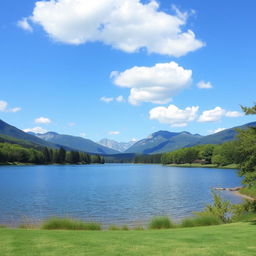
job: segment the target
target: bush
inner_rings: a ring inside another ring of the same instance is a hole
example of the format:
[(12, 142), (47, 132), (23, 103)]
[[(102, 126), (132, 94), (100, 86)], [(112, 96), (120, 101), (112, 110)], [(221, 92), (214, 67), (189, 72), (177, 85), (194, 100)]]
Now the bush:
[(191, 227), (202, 226), (219, 225), (224, 223), (216, 216), (208, 215), (204, 215), (206, 216), (199, 216), (197, 217), (184, 219), (181, 223), (181, 226), (184, 227)]
[(110, 225), (108, 228), (108, 230), (113, 230), (111, 231), (116, 230), (121, 230), (128, 231), (129, 229), (127, 225), (125, 225), (121, 227), (114, 225)]
[(230, 201), (226, 200), (223, 200), (220, 195), (212, 191), (213, 199), (213, 204), (211, 205), (206, 205), (205, 209), (201, 212), (196, 212), (194, 213), (198, 216), (214, 216), (221, 220), (223, 223), (227, 223), (231, 221), (231, 217), (233, 213), (233, 207)]
[(165, 229), (174, 228), (175, 226), (168, 217), (156, 217), (152, 219), (149, 224), (149, 228), (152, 229)]
[(42, 226), (42, 229), (57, 230), (55, 229), (70, 230), (101, 230), (101, 226), (99, 223), (89, 222), (87, 223), (82, 221), (66, 218), (60, 218), (54, 217), (44, 222)]

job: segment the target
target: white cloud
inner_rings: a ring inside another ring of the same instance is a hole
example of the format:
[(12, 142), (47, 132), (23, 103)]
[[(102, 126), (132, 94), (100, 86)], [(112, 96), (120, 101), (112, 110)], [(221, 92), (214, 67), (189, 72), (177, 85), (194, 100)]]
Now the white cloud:
[(49, 118), (43, 117), (39, 117), (41, 118), (36, 118), (35, 121), (35, 123), (47, 124), (51, 123), (51, 120)]
[(112, 135), (119, 135), (121, 133), (118, 131), (109, 131), (109, 134)]
[(84, 133), (80, 133), (80, 137), (86, 137), (86, 134)]
[(137, 105), (142, 102), (149, 102), (157, 104), (165, 104), (171, 101), (171, 97), (173, 96), (190, 85), (192, 78), (192, 70), (186, 70), (175, 62), (171, 62), (169, 63), (159, 63), (152, 67), (136, 66), (126, 70), (120, 73), (116, 71), (112, 72), (110, 76), (113, 80), (115, 84), (121, 87), (131, 88), (130, 92), (129, 101), (132, 105)]
[(76, 125), (76, 123), (72, 122), (70, 122), (69, 124), (68, 122), (68, 126), (72, 127)]
[(220, 132), (224, 130), (226, 130), (226, 128), (218, 128), (214, 130), (208, 130), (209, 135), (210, 134), (214, 134)]
[(125, 100), (123, 96), (121, 95), (117, 97), (114, 99), (118, 102), (125, 102)]
[(135, 138), (133, 138), (129, 141), (133, 142), (137, 142), (139, 140)]
[(209, 89), (213, 88), (212, 84), (210, 83), (212, 82), (210, 82), (201, 81), (197, 83), (197, 87), (201, 89)]
[(197, 39), (193, 31), (189, 29), (186, 29), (188, 14), (180, 12), (177, 8), (173, 8), (173, 15), (159, 10), (159, 4), (154, 0), (144, 3), (139, 0), (61, 0), (53, 1), (37, 1), (31, 17), (25, 19), (23, 26), (29, 28), (26, 24), (28, 19), (35, 24), (41, 25), (47, 34), (55, 40), (65, 43), (77, 45), (89, 42), (100, 41), (117, 49), (127, 52), (135, 52), (141, 49), (145, 49), (149, 52), (170, 55), (178, 57), (203, 47), (204, 43)]
[(20, 107), (8, 108), (8, 103), (5, 101), (0, 100), (0, 112), (11, 112), (15, 113), (22, 110), (21, 109)]
[(200, 116), (198, 120), (198, 122), (215, 122), (220, 120), (223, 116), (230, 117), (240, 117), (244, 115), (240, 112), (236, 111), (228, 111), (218, 106), (211, 110), (207, 110), (203, 112)]
[(23, 130), (23, 131), (28, 133), (29, 132), (37, 133), (42, 134), (49, 132), (48, 131), (41, 127), (35, 127), (33, 128), (28, 128)]
[(125, 102), (125, 100), (123, 96), (121, 95), (114, 98), (115, 97), (106, 97), (104, 96), (100, 98), (100, 101), (102, 101), (106, 103), (109, 103), (115, 101), (120, 102), (118, 103)]
[(198, 122), (213, 122), (218, 121), (222, 118), (221, 117), (225, 115), (226, 111), (220, 107), (218, 106), (216, 107), (215, 108), (211, 110), (207, 110), (203, 112), (200, 116), (198, 120)]
[(199, 108), (198, 106), (186, 107), (184, 110), (180, 109), (174, 105), (169, 105), (168, 107), (164, 107), (162, 106), (151, 109), (149, 113), (150, 115), (150, 119), (153, 120), (157, 120), (161, 123), (165, 123), (169, 124), (173, 127), (183, 127), (187, 125), (189, 121), (190, 122), (194, 121), (197, 116), (197, 113)]
[(29, 23), (29, 18), (25, 18), (21, 19), (21, 20), (17, 22), (17, 25), (24, 30), (31, 32), (33, 31), (33, 29)]
[(115, 99), (111, 97), (106, 97), (104, 96), (100, 98), (100, 101), (102, 101), (106, 103), (109, 103), (113, 101)]
[(244, 115), (243, 113), (236, 111), (227, 111), (225, 115), (228, 117), (240, 117)]

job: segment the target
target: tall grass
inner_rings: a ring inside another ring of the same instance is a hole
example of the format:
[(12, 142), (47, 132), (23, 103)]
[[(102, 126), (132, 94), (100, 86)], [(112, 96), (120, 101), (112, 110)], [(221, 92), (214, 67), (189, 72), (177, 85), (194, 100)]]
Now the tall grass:
[(47, 220), (42, 224), (42, 229), (54, 230), (58, 229), (63, 230), (101, 230), (101, 225), (98, 223), (93, 222), (89, 222), (87, 223), (82, 221), (66, 218), (60, 218), (54, 217)]
[(128, 231), (129, 229), (127, 225), (119, 226), (114, 225), (110, 225), (108, 228), (108, 230), (113, 230), (111, 231), (117, 230), (121, 230)]
[(207, 216), (201, 216), (190, 218), (183, 219), (181, 223), (181, 227), (191, 227), (202, 226), (219, 225), (224, 223), (216, 216), (209, 215)]
[(250, 187), (252, 188), (246, 187), (242, 188), (239, 192), (242, 194), (243, 194), (247, 195), (256, 199), (256, 187)]
[(149, 228), (152, 229), (165, 229), (174, 228), (175, 226), (175, 224), (167, 217), (156, 217), (152, 219), (149, 224)]

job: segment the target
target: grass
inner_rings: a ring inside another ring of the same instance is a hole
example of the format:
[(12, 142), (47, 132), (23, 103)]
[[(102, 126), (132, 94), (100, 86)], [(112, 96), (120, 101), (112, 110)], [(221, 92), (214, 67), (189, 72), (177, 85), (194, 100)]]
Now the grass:
[(198, 216), (196, 217), (183, 219), (181, 223), (181, 227), (191, 227), (204, 226), (219, 225), (224, 223), (217, 217), (215, 216)]
[(110, 225), (108, 228), (108, 230), (113, 230), (111, 231), (116, 230), (122, 230), (126, 231), (129, 230), (129, 229), (127, 225), (120, 226), (122, 227), (114, 225)]
[(239, 190), (240, 193), (251, 197), (256, 199), (256, 187), (247, 188), (249, 187), (245, 187)]
[(55, 230), (57, 229), (62, 230), (101, 230), (101, 225), (97, 223), (92, 222), (88, 222), (88, 223), (82, 221), (70, 219), (68, 218), (61, 218), (53, 217), (55, 218), (51, 218), (43, 223), (42, 225), (42, 229)]
[(103, 255), (106, 256), (148, 256), (152, 255), (157, 256), (188, 256), (195, 255), (218, 256), (227, 256), (231, 255), (240, 256), (251, 256), (256, 255), (256, 222), (235, 223), (223, 225), (203, 227), (181, 228), (163, 230), (123, 231), (100, 231), (102, 232), (86, 231), (58, 230), (34, 230), (12, 229), (0, 229), (0, 256), (73, 256), (71, 255), (82, 256), (86, 255), (93, 256)]
[(152, 219), (149, 224), (149, 228), (152, 229), (165, 229), (174, 228), (175, 226), (174, 222), (173, 224), (172, 221), (167, 217), (156, 217)]
[(184, 164), (169, 164), (166, 166), (181, 167), (193, 167), (206, 168), (210, 168), (227, 169), (236, 169), (239, 167), (235, 164), (232, 164), (224, 166), (219, 166), (215, 164), (205, 164), (193, 163), (191, 164), (188, 163)]

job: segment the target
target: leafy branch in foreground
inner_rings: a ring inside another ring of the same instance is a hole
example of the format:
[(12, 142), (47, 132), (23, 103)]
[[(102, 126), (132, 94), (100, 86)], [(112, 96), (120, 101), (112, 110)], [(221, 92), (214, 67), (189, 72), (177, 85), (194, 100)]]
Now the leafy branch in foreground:
[(196, 212), (194, 213), (198, 216), (214, 216), (219, 218), (223, 223), (227, 223), (231, 221), (231, 217), (233, 213), (233, 207), (230, 201), (228, 200), (223, 200), (220, 195), (213, 191), (212, 190), (213, 200), (213, 204), (208, 204), (202, 212)]

